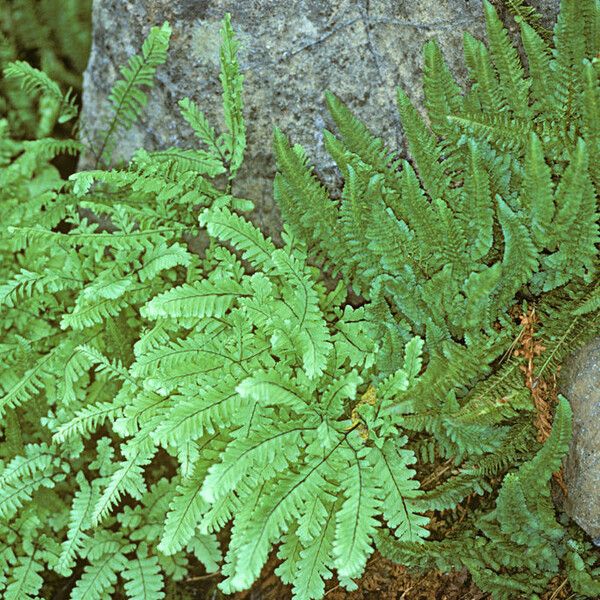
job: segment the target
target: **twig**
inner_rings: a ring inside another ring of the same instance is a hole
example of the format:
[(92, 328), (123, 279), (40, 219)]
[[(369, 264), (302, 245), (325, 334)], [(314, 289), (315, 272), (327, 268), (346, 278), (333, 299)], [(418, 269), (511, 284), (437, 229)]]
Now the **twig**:
[(216, 576), (221, 574), (220, 570), (213, 573), (210, 573), (205, 575), (192, 577), (186, 579), (185, 582), (187, 583), (197, 581), (205, 580)]
[(560, 592), (565, 586), (568, 582), (568, 578), (565, 578), (563, 582), (561, 584), (553, 593), (549, 599), (550, 600), (554, 600), (559, 597), (558, 596)]

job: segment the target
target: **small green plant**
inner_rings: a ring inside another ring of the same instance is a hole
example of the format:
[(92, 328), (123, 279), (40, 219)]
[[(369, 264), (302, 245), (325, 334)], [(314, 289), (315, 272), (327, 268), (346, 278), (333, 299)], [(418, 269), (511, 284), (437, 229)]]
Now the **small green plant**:
[[(4, 71), (9, 63), (13, 63), (11, 70), (16, 79), (7, 75), (0, 83), (0, 118), (6, 118), (10, 125), (11, 133), (14, 137), (35, 138), (44, 137), (52, 134), (57, 106), (57, 82), (69, 89), (79, 91), (81, 87), (81, 76), (85, 68), (91, 42), (91, 0), (0, 0), (0, 71)], [(64, 104), (59, 111), (63, 124), (76, 113), (66, 109), (70, 104)], [(43, 89), (35, 83), (40, 80), (45, 91), (50, 93), (40, 95), (32, 92), (31, 83), (38, 90)], [(22, 86), (23, 75), (27, 76), (28, 86)], [(70, 131), (63, 126), (60, 133), (69, 135)], [(70, 100), (75, 96), (70, 92), (66, 95)], [(28, 60), (27, 65), (20, 59)], [(50, 78), (52, 83), (44, 80)]]
[[(465, 93), (454, 80), (435, 41), (425, 45), (424, 91), (428, 122), (424, 121), (403, 92), (398, 90), (398, 106), (412, 161), (401, 160), (352, 115), (339, 98), (329, 93), (326, 102), (340, 135), (325, 131), (323, 139), (346, 181), (340, 201), (334, 200), (310, 169), (305, 151), (276, 130), (275, 145), (279, 167), (274, 190), (288, 228), (307, 243), (308, 255), (367, 299), (364, 310), (378, 329), (380, 373), (397, 369), (402, 347), (414, 334), (424, 338), (426, 368), (413, 388), (397, 397), (400, 429), (411, 432), (411, 446), (424, 463), (441, 458), (460, 466), (459, 472), (419, 499), (424, 509), (450, 510), (470, 494), (490, 490), (490, 478), (530, 457), (535, 436), (527, 413), (532, 407), (530, 391), (523, 384), (522, 358), (507, 359), (521, 331), (515, 315), (535, 306), (540, 322), (539, 337), (544, 348), (534, 375), (546, 379), (565, 355), (598, 331), (598, 229), (599, 105), (598, 67), (600, 4), (592, 0), (581, 2), (564, 1), (554, 32), (554, 48), (532, 27), (521, 19), (522, 40), (528, 64), (524, 65), (490, 2), (484, 2), (489, 46), (466, 34), (464, 46), (471, 83)], [(468, 530), (474, 545), (465, 537), (439, 542), (440, 565), (469, 568), (479, 585), (499, 598), (511, 598), (511, 594), (542, 591), (565, 554), (563, 526), (557, 525), (551, 503), (509, 502), (509, 495), (518, 493), (509, 472), (494, 511), (476, 521), (485, 538)], [(437, 544), (411, 545), (387, 543), (385, 551), (405, 564), (419, 564)], [(548, 465), (531, 500), (539, 496), (559, 463), (556, 459)], [(510, 520), (533, 527), (526, 542), (522, 531), (510, 532)], [(559, 429), (567, 427), (567, 409), (561, 407)], [(558, 434), (558, 455), (566, 450), (564, 434)], [(525, 558), (521, 542), (530, 546), (531, 560)], [(532, 464), (545, 461), (545, 449)], [(503, 548), (496, 560), (490, 548)], [(556, 535), (551, 544), (546, 535)]]
[[(149, 322), (139, 318), (140, 309), (154, 296), (202, 273), (201, 259), (187, 249), (186, 238), (199, 233), (198, 212), (220, 197), (220, 207), (249, 208), (250, 202), (230, 197), (214, 185), (211, 178), (234, 168), (244, 151), (243, 128), (216, 138), (200, 111), (188, 99), (182, 101), (182, 112), (200, 136), (213, 144), (206, 150), (172, 150), (154, 155), (140, 152), (127, 170), (81, 172), (71, 181), (64, 181), (50, 161), (60, 153), (77, 153), (84, 147), (80, 142), (45, 137), (28, 142), (11, 139), (8, 121), (2, 121), (2, 194), (0, 206), (3, 232), (0, 248), (0, 302), (2, 306), (2, 366), (0, 372), (2, 430), (0, 488), (0, 566), (3, 597), (18, 599), (52, 595), (64, 577), (73, 577), (71, 598), (99, 598), (113, 593), (120, 572), (120, 588), (131, 598), (163, 598), (164, 575), (174, 582), (201, 564), (213, 571), (221, 554), (214, 536), (191, 532), (186, 542), (187, 550), (168, 556), (156, 551), (174, 487), (172, 459), (156, 461), (152, 468), (152, 480), (145, 484), (142, 470), (153, 454), (147, 440), (130, 452), (125, 441), (131, 434), (113, 429), (126, 404), (157, 395), (134, 383), (127, 369), (134, 360), (133, 344), (143, 338), (148, 350), (174, 332), (164, 324), (146, 331)], [(166, 24), (151, 31), (140, 56), (132, 58), (112, 92), (113, 114), (99, 156), (107, 158), (116, 129), (129, 126), (141, 113), (155, 68), (165, 60), (171, 28)], [(43, 73), (19, 61), (6, 66), (6, 74), (55, 102), (43, 131), (52, 131), (52, 123), (74, 112), (73, 102)], [(224, 102), (230, 119), (241, 119), (240, 88), (232, 30), (227, 19), (224, 24)], [(106, 519), (126, 487), (139, 502)]]
[[(552, 434), (544, 446), (535, 442), (530, 393), (522, 382), (521, 358), (503, 358), (520, 331), (511, 311), (535, 304), (545, 347), (536, 375), (543, 376), (565, 353), (597, 330), (597, 260), (598, 62), (598, 1), (564, 2), (552, 50), (532, 27), (521, 25), (530, 68), (527, 76), (492, 7), (486, 4), (490, 48), (469, 37), (464, 45), (473, 84), (465, 95), (453, 81), (435, 43), (426, 47), (425, 89), (431, 130), (401, 93), (398, 103), (415, 166), (391, 154), (332, 94), (327, 101), (341, 136), (324, 135), (346, 181), (341, 201), (333, 202), (308, 167), (304, 151), (275, 132), (278, 167), (275, 192), (287, 222), (279, 248), (243, 217), (253, 202), (231, 195), (231, 183), (242, 164), (246, 140), (237, 45), (228, 15), (222, 25), (221, 68), (225, 132), (218, 134), (190, 98), (180, 101), (181, 114), (199, 138), (200, 149), (139, 150), (128, 165), (109, 169), (117, 130), (130, 128), (143, 111), (155, 71), (166, 61), (170, 26), (153, 27), (139, 54), (130, 58), (110, 96), (113, 111), (94, 147), (49, 137), (20, 142), (12, 120), (1, 121), (0, 356), (0, 590), (8, 600), (47, 597), (68, 584), (72, 600), (112, 597), (159, 599), (171, 593), (173, 584), (203, 571), (220, 572), (223, 593), (249, 589), (274, 550), (281, 561), (275, 572), (298, 599), (317, 600), (334, 574), (345, 589), (354, 589), (374, 548), (410, 567), (468, 568), (479, 585), (499, 599), (539, 593), (561, 567), (567, 570), (573, 590), (590, 597), (598, 596), (594, 558), (579, 536), (556, 520), (547, 485), (570, 439), (570, 410), (563, 399), (557, 407)], [(43, 136), (74, 115), (72, 96), (43, 72), (19, 61), (4, 68), (10, 79), (43, 97), (49, 108), (32, 117), (32, 128)], [(476, 510), (454, 536), (428, 542), (430, 514), (453, 508), (473, 492), (482, 496)], [(51, 161), (59, 154), (84, 151), (96, 156), (96, 168), (63, 179)], [(417, 475), (425, 463), (443, 459), (454, 463), (455, 473), (432, 489), (422, 490)], [(347, 303), (348, 286), (365, 298), (362, 307)], [(328, 270), (341, 278), (334, 287), (324, 277)], [(498, 494), (489, 493), (504, 475)]]
[[(215, 533), (233, 518), (232, 536), (225, 559), (223, 589), (230, 592), (250, 587), (275, 544), (281, 542), (281, 579), (293, 585), (297, 597), (320, 598), (334, 567), (348, 588), (363, 571), (381, 514), (400, 539), (415, 540), (427, 534), (427, 519), (414, 510), (419, 491), (410, 466), (416, 458), (394, 426), (394, 417), (381, 415), (397, 392), (413, 386), (420, 368), (421, 341), (416, 337), (407, 344), (401, 369), (377, 382), (371, 327), (362, 310), (343, 306), (346, 293), (342, 285), (328, 292), (297, 239), (284, 233), (285, 245), (280, 249), (234, 211), (251, 207), (250, 202), (229, 196), (229, 184), (241, 164), (245, 141), (236, 45), (228, 19), (223, 28), (222, 79), (228, 133), (218, 136), (200, 111), (188, 98), (181, 101), (182, 113), (206, 148), (137, 153), (128, 169), (77, 172), (68, 183), (42, 172), (39, 185), (49, 188), (42, 198), (36, 188), (31, 213), (21, 210), (24, 197), (5, 203), (10, 238), (5, 283), (0, 289), (8, 329), (0, 408), (7, 417), (7, 463), (1, 475), (0, 509), (16, 559), (6, 556), (7, 594), (24, 589), (37, 593), (42, 581), (34, 573), (46, 569), (68, 577), (81, 559), (88, 562), (70, 597), (96, 598), (113, 590), (120, 570), (128, 596), (162, 597), (162, 574), (181, 579), (189, 554), (212, 570), (221, 556)], [(108, 159), (114, 132), (138, 119), (155, 69), (165, 60), (170, 30), (167, 24), (152, 30), (139, 56), (131, 58), (111, 96), (114, 111), (97, 153), (99, 163)], [(80, 148), (76, 143), (45, 139), (24, 144), (25, 151), (7, 169), (19, 191), (56, 152)], [(202, 226), (211, 238), (204, 258), (189, 252), (184, 236), (199, 236)], [(40, 500), (60, 514), (49, 528), (43, 526), (45, 512)], [(107, 220), (104, 229), (82, 217), (81, 208)], [(30, 512), (36, 516), (28, 528), (14, 526)], [(25, 405), (45, 401), (39, 412), (27, 415)], [(210, 178), (226, 175), (226, 190)], [(125, 494), (138, 502), (123, 507)], [(32, 564), (29, 572), (11, 565)], [(40, 223), (41, 206), (49, 217)]]

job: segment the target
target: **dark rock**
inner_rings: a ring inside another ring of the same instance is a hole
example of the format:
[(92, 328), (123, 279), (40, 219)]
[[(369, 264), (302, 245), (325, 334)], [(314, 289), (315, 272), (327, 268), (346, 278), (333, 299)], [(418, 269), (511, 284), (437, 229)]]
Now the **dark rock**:
[(574, 521), (586, 531), (596, 543), (600, 542), (600, 339), (595, 339), (581, 349), (564, 364), (561, 376), (561, 392), (570, 402), (573, 412), (573, 437), (568, 455), (565, 461), (564, 472), (568, 495), (564, 504), (565, 509)]

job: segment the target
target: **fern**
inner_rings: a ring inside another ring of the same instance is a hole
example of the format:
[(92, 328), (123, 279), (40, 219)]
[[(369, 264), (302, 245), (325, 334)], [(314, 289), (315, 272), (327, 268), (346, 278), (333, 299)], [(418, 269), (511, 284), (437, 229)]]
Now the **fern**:
[(63, 543), (60, 556), (55, 566), (55, 570), (62, 575), (67, 576), (71, 574), (76, 561), (76, 556), (81, 553), (84, 543), (88, 538), (88, 534), (84, 531), (89, 528), (91, 523), (91, 515), (94, 499), (97, 492), (87, 481), (84, 475), (80, 471), (77, 475), (79, 488), (74, 497), (70, 515), (69, 516), (69, 528), (67, 533), (67, 537)]
[[(398, 109), (413, 163), (402, 163), (331, 93), (326, 102), (338, 129), (337, 137), (326, 131), (326, 146), (345, 179), (341, 201), (333, 201), (315, 176), (304, 151), (276, 131), (275, 139), (278, 168), (274, 190), (290, 231), (307, 245), (308, 252), (365, 298), (365, 312), (381, 347), (376, 360), (382, 378), (400, 367), (398, 349), (415, 333), (425, 339), (425, 367), (409, 393), (399, 389), (381, 413), (367, 406), (359, 411), (377, 422), (378, 414), (395, 415), (395, 427), (410, 433), (411, 445), (424, 461), (436, 456), (452, 460), (461, 470), (418, 498), (414, 509), (449, 510), (473, 493), (484, 495), (493, 488), (489, 476), (503, 474), (517, 462), (521, 478), (548, 459), (545, 481), (558, 464), (542, 452), (528, 467), (531, 449), (526, 415), (533, 405), (523, 384), (520, 358), (504, 362), (519, 334), (513, 314), (526, 310), (525, 296), (540, 312), (539, 338), (545, 349), (536, 361), (536, 375), (548, 377), (570, 350), (594, 335), (595, 327), (584, 333), (576, 315), (595, 315), (598, 238), (597, 182), (590, 162), (596, 159), (595, 128), (588, 116), (596, 113), (597, 71), (592, 65), (599, 46), (592, 32), (597, 22), (597, 2), (563, 3), (551, 48), (534, 12), (515, 2), (513, 8), (521, 13), (521, 31), (527, 62), (526, 67), (491, 4), (485, 3), (488, 45), (466, 35), (465, 56), (472, 82), (465, 93), (454, 80), (435, 41), (424, 47), (424, 82), (427, 119), (423, 119), (402, 91), (398, 91)], [(523, 483), (510, 473), (505, 477), (496, 512), (482, 515), (475, 527), (466, 526), (455, 541), (385, 543), (384, 548), (403, 548), (395, 557), (407, 566), (467, 567), (480, 587), (499, 598), (543, 591), (550, 573), (558, 573), (566, 531), (556, 521), (539, 481)], [(565, 452), (567, 407), (561, 402), (550, 448)], [(291, 582), (291, 562), (297, 554), (293, 531), (284, 542), (282, 573)], [(531, 547), (535, 558), (523, 559), (525, 545)], [(371, 502), (368, 491), (364, 501), (367, 514)], [(407, 519), (418, 530), (418, 519)]]
[(134, 560), (129, 563), (127, 567), (123, 572), (123, 577), (125, 581), (124, 587), (127, 597), (133, 600), (147, 600), (154, 599), (159, 600), (166, 596), (162, 590), (163, 586), (163, 579), (157, 557), (155, 556), (144, 556), (143, 549), (139, 549)]
[(98, 600), (107, 594), (112, 594), (114, 590), (114, 586), (117, 580), (117, 574), (123, 570), (127, 562), (123, 554), (120, 552), (113, 553), (109, 551), (105, 554), (95, 559), (91, 564), (86, 566), (83, 574), (71, 592), (71, 600), (81, 600), (89, 598)]
[(168, 47), (171, 29), (168, 23), (164, 23), (160, 28), (154, 27), (144, 42), (141, 55), (135, 55), (129, 59), (127, 66), (123, 67), (121, 71), (123, 78), (118, 81), (112, 89), (109, 98), (112, 105), (113, 115), (104, 134), (97, 153), (96, 166), (102, 161), (109, 161), (111, 153), (112, 138), (119, 129), (129, 129), (140, 116), (148, 98), (143, 90), (152, 86), (154, 75), (157, 67), (166, 61)]
[(227, 14), (223, 22), (222, 37), (223, 41), (220, 52), (221, 68), (221, 73), (220, 77), (223, 90), (223, 101), (225, 122), (229, 132), (223, 135), (224, 148), (229, 170), (229, 178), (232, 180), (242, 163), (246, 144), (245, 125), (243, 114), (243, 100), (242, 91), (243, 77), (240, 72), (237, 59), (238, 45), (233, 33), (229, 14)]
[(56, 106), (57, 119), (59, 123), (63, 123), (77, 116), (77, 108), (70, 89), (64, 96), (57, 83), (49, 78), (45, 73), (31, 66), (27, 63), (23, 61), (17, 61), (7, 65), (4, 69), (4, 74), (7, 78), (17, 80), (27, 94), (41, 94), (53, 100)]
[[(74, 103), (60, 91), (70, 76), (52, 77), (25, 65), (0, 38), (0, 58), (41, 98), (38, 116), (28, 103), (21, 126), (13, 116), (0, 123), (1, 240), (0, 245), (0, 416), (0, 593), (17, 599), (53, 594), (68, 582), (71, 598), (175, 598), (179, 581), (219, 571), (221, 591), (228, 594), (251, 588), (274, 552), (280, 560), (276, 573), (298, 599), (322, 599), (327, 581), (334, 577), (345, 590), (354, 590), (375, 548), (410, 568), (468, 569), (477, 585), (497, 599), (541, 594), (554, 576), (565, 572), (577, 594), (596, 596), (594, 556), (574, 527), (557, 521), (547, 485), (567, 449), (571, 414), (564, 398), (557, 405), (552, 433), (543, 446), (535, 441), (534, 405), (521, 368), (546, 381), (570, 351), (598, 332), (597, 93), (597, 2), (564, 2), (553, 42), (519, 1), (525, 63), (489, 3), (485, 3), (488, 43), (465, 37), (465, 56), (471, 81), (466, 90), (455, 81), (435, 40), (424, 47), (425, 116), (399, 90), (398, 107), (411, 157), (404, 159), (370, 132), (332, 92), (325, 96), (337, 132), (324, 132), (324, 142), (345, 180), (341, 194), (332, 198), (311, 167), (307, 153), (276, 128), (273, 141), (278, 167), (273, 189), (286, 223), (277, 245), (244, 217), (253, 202), (231, 194), (247, 141), (238, 46), (229, 15), (221, 26), (220, 76), (225, 129), (218, 134), (198, 105), (184, 97), (179, 112), (197, 136), (199, 148), (138, 149), (128, 164), (76, 173), (64, 181), (54, 159), (82, 151), (96, 155), (98, 168), (110, 162), (117, 136), (142, 116), (156, 70), (166, 59), (170, 27), (153, 28), (139, 55), (130, 58), (111, 94), (112, 117), (96, 145), (50, 137), (55, 122)], [(530, 366), (516, 349), (523, 335), (516, 317), (535, 308), (539, 352)], [(30, 2), (19, 2), (22, 25), (39, 20)], [(24, 96), (9, 78), (7, 107)], [(29, 31), (29, 56), (47, 47)], [(45, 0), (48, 33), (59, 8)], [(477, 509), (461, 513), (460, 504), (477, 494)], [(18, 141), (18, 135), (35, 130), (41, 139)], [(438, 525), (463, 514), (449, 532)], [(74, 19), (75, 3), (64, 2), (64, 10)]]

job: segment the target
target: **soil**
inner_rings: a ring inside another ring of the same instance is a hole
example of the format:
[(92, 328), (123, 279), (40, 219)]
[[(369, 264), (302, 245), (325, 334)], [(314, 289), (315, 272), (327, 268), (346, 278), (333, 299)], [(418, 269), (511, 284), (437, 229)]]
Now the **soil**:
[[(395, 564), (376, 553), (369, 562), (364, 575), (358, 583), (359, 589), (351, 593), (339, 586), (335, 578), (326, 583), (325, 600), (486, 600), (490, 597), (478, 589), (472, 582), (466, 571), (449, 574), (444, 574), (434, 571), (421, 574), (410, 573), (403, 567)], [(221, 595), (216, 588), (218, 577), (200, 582), (193, 588), (195, 598), (218, 600), (229, 597), (233, 600), (290, 600), (292, 596), (290, 587), (283, 585), (273, 572), (277, 565), (277, 560), (272, 556), (265, 566), (260, 578), (250, 590), (228, 597)]]
[[(466, 571), (444, 574), (437, 571), (429, 571), (423, 574), (411, 573), (405, 568), (390, 561), (375, 553), (367, 565), (364, 575), (358, 583), (358, 589), (351, 593), (338, 586), (336, 579), (328, 580), (324, 600), (491, 600), (491, 596), (478, 589)], [(196, 600), (292, 600), (291, 587), (283, 585), (274, 573), (278, 562), (273, 554), (263, 569), (261, 576), (250, 590), (238, 593), (232, 596), (225, 596), (216, 587), (220, 576), (202, 578), (192, 583), (188, 589)], [(565, 577), (557, 577), (551, 581), (547, 591), (541, 596), (542, 600), (572, 600), (574, 597)]]

